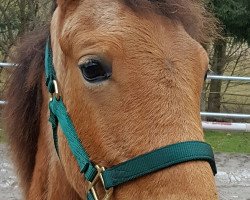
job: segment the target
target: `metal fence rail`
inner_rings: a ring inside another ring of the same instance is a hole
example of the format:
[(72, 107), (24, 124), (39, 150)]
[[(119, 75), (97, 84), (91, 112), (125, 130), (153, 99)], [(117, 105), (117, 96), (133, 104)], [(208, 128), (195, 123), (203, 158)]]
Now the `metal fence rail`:
[(250, 119), (250, 114), (241, 114), (225, 113), (219, 113), (205, 112), (201, 112), (201, 116), (206, 117), (222, 117), (227, 118), (242, 119)]
[(16, 65), (17, 64), (10, 63), (6, 63), (0, 62), (0, 67), (8, 68), (11, 67), (15, 67)]
[(0, 100), (0, 105), (6, 105), (8, 103), (6, 101)]
[(245, 81), (250, 82), (250, 77), (243, 77), (229, 76), (225, 76), (213, 75), (209, 75), (208, 74), (207, 79), (212, 80), (217, 80), (232, 81)]

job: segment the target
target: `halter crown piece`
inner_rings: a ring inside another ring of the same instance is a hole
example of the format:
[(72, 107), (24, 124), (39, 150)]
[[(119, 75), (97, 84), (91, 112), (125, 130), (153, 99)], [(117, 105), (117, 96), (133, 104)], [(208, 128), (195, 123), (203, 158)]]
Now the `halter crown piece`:
[[(89, 183), (89, 185), (86, 196), (87, 196), (87, 200), (106, 200), (110, 199), (114, 187), (140, 177), (184, 162), (193, 161), (207, 161), (211, 166), (214, 176), (217, 172), (213, 152), (211, 146), (205, 142), (197, 141), (190, 141), (182, 142), (166, 146), (138, 156), (114, 166), (106, 169), (95, 164), (90, 160), (89, 156), (81, 142), (77, 134), (71, 119), (70, 118), (61, 96), (59, 96), (56, 80), (56, 75), (53, 64), (52, 57), (52, 51), (50, 45), (50, 40), (48, 40), (46, 45), (45, 54), (45, 62), (46, 84), (47, 87), (52, 96), (51, 100), (49, 104), (50, 116), (49, 120), (52, 125), (53, 135), (55, 147), (59, 156), (57, 129), (59, 124), (60, 125), (69, 147), (74, 157), (78, 164), (80, 171)], [(102, 183), (105, 195), (101, 197), (96, 193), (96, 185), (99, 181)]]

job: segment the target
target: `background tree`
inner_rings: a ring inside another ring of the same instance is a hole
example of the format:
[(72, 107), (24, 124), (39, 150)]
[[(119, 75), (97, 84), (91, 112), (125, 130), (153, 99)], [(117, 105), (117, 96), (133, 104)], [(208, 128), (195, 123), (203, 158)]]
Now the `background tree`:
[[(250, 0), (210, 0), (209, 3), (210, 6), (213, 10), (216, 16), (220, 20), (222, 27), (222, 37), (216, 40), (213, 45), (213, 50), (211, 60), (211, 69), (214, 73), (222, 76), (225, 70), (225, 67), (228, 61), (227, 48), (228, 43), (231, 38), (234, 38), (234, 44), (247, 42), (250, 43)], [(221, 104), (221, 90), (222, 84), (221, 80), (211, 80), (210, 85), (210, 91), (208, 99), (208, 112), (220, 112)], [(209, 120), (215, 120), (214, 119)]]
[[(39, 27), (45, 24), (49, 21), (48, 19), (51, 15), (51, 8), (52, 0), (0, 0), (0, 62), (4, 62), (8, 61), (9, 54), (12, 48), (14, 50), (14, 45), (22, 35), (26, 32), (32, 31), (35, 27)], [(3, 91), (5, 87), (5, 82), (8, 75), (8, 70), (4, 70), (0, 66), (0, 99), (3, 99)]]
[(32, 31), (35, 26), (47, 23), (48, 18), (50, 10), (51, 12), (50, 5), (51, 1), (47, 0), (0, 0), (0, 61), (6, 61), (10, 49), (19, 37), (25, 33), (23, 32)]

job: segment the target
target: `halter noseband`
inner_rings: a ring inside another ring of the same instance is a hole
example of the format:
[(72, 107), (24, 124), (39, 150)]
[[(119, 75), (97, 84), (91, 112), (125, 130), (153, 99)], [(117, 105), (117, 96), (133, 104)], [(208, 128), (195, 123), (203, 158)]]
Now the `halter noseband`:
[[(213, 152), (211, 146), (205, 142), (197, 141), (190, 141), (182, 142), (166, 146), (138, 156), (107, 169), (94, 164), (90, 159), (85, 149), (81, 143), (73, 124), (68, 114), (65, 106), (60, 95), (59, 96), (56, 80), (56, 75), (52, 59), (52, 51), (50, 45), (50, 41), (48, 40), (46, 45), (45, 54), (45, 62), (46, 84), (50, 93), (53, 95), (49, 104), (50, 116), (49, 120), (52, 125), (54, 142), (56, 150), (59, 156), (57, 129), (59, 124), (63, 133), (67, 140), (70, 149), (79, 166), (81, 172), (89, 183), (89, 186), (87, 192), (87, 200), (98, 200), (103, 199), (107, 200), (111, 197), (114, 187), (137, 178), (157, 171), (166, 168), (185, 162), (192, 161), (207, 161), (211, 166), (214, 176), (217, 172)], [(105, 194), (104, 198), (99, 197), (96, 191), (96, 185), (99, 181), (102, 183)]]

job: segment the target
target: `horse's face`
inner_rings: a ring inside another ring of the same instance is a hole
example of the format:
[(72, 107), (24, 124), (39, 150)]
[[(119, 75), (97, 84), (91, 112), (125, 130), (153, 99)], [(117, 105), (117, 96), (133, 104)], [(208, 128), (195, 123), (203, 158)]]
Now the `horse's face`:
[[(189, 140), (203, 140), (203, 136), (199, 111), (200, 107), (200, 95), (208, 60), (206, 53), (200, 44), (190, 37), (181, 24), (159, 15), (147, 12), (139, 14), (121, 1), (107, 0), (83, 0), (85, 1), (60, 2), (58, 7), (53, 16), (51, 33), (54, 62), (61, 94), (64, 102), (75, 126), (78, 134), (89, 155), (94, 162), (107, 167), (119, 163), (135, 156), (172, 143)], [(214, 195), (214, 189), (212, 172), (208, 164), (204, 162), (189, 162), (136, 180), (116, 189), (116, 199), (133, 199), (129, 195), (152, 199), (151, 195), (164, 199), (186, 197), (190, 195), (205, 196)], [(67, 147), (67, 143), (63, 136), (59, 133), (59, 145), (66, 174), (71, 183), (80, 195), (85, 196), (83, 179), (71, 154)], [(102, 77), (111, 73), (111, 77)], [(99, 81), (93, 81), (96, 77)]]

